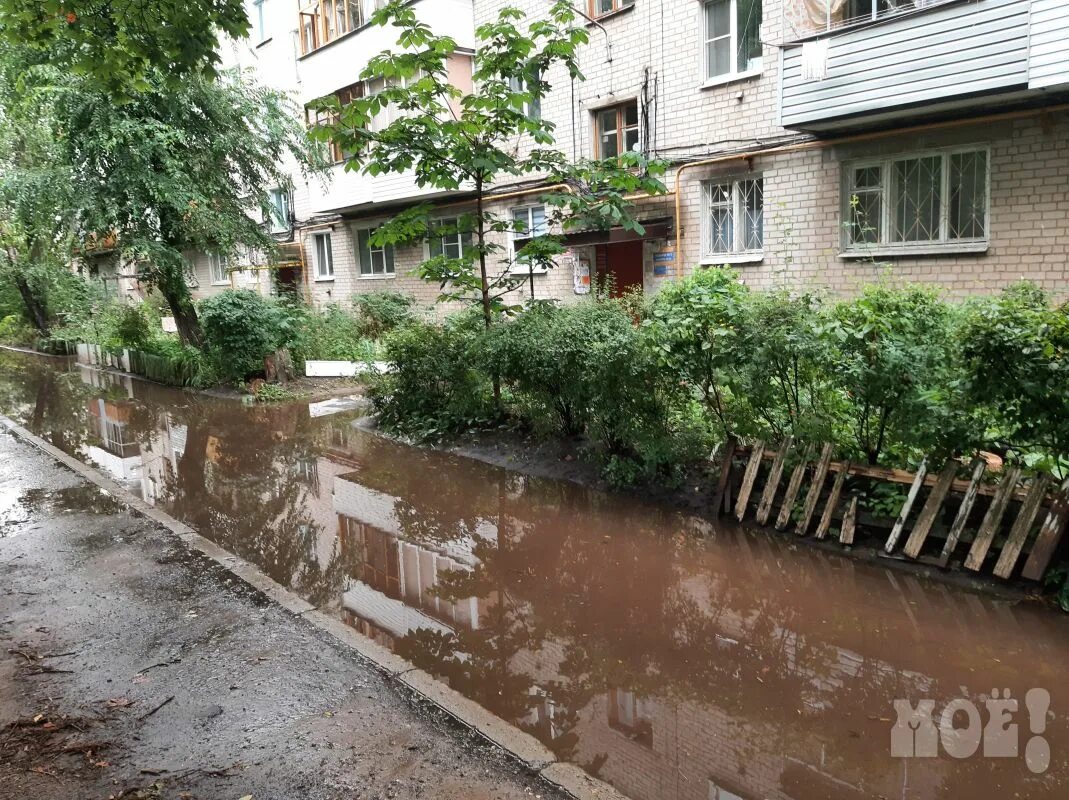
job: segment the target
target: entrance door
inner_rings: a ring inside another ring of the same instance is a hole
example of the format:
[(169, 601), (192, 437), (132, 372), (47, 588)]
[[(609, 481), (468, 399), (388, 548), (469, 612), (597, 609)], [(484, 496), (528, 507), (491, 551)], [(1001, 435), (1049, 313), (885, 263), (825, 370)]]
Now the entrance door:
[(610, 297), (618, 297), (637, 287), (640, 291), (643, 287), (643, 244), (641, 240), (598, 245), (598, 264), (600, 276), (612, 276), (613, 287)]

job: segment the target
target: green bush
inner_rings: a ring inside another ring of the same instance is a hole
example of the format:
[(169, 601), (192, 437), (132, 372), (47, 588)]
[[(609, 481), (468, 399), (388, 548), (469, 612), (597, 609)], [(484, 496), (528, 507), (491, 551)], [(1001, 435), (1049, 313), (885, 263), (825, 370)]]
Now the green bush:
[(965, 369), (964, 390), (970, 402), (988, 422), (990, 435), (1005, 447), (1023, 452), (1037, 451), (1050, 466), (1069, 455), (1069, 306), (1052, 307), (1048, 296), (1032, 284), (1022, 283), (1008, 288), (999, 297), (978, 299), (966, 305), (960, 332), (961, 351)]
[(443, 324), (414, 322), (394, 330), (384, 339), (384, 357), (392, 371), (371, 380), (368, 394), (381, 423), (386, 429), (421, 439), (433, 438), (484, 425), (496, 415), (489, 376), (477, 368), (482, 333), (481, 322), (469, 312), (449, 317)]
[(395, 291), (380, 291), (365, 294), (355, 295), (352, 301), (361, 323), (361, 336), (376, 339), (413, 319), (414, 299), (409, 295)]
[(0, 321), (0, 344), (25, 346), (35, 340), (36, 332), (23, 318), (20, 314), (9, 314)]
[(665, 475), (709, 447), (710, 433), (697, 406), (661, 366), (635, 326), (633, 303), (593, 299), (567, 306), (535, 305), (516, 319), (491, 328), (480, 351), (486, 374), (499, 374), (515, 412), (532, 425), (552, 429), (567, 435), (586, 434), (605, 465), (607, 478), (621, 484)]
[(296, 367), (308, 360), (368, 361), (374, 359), (376, 354), (375, 344), (365, 336), (365, 328), (361, 320), (336, 305), (328, 305), (321, 312), (304, 308), (300, 311), (299, 325), (294, 325), (298, 332), (286, 342), (290, 349)]
[(968, 427), (956, 389), (960, 375), (955, 374), (955, 364), (960, 363), (954, 348), (957, 309), (942, 300), (934, 289), (917, 286), (876, 285), (865, 288), (858, 297), (840, 302), (831, 310), (824, 336), (824, 369), (848, 405), (846, 429), (839, 443), (871, 464), (878, 464), (886, 454), (896, 463), (914, 460), (932, 451), (951, 452), (970, 440)]
[(210, 356), (219, 375), (225, 380), (236, 382), (263, 372), (263, 358), (278, 348), (282, 338), (282, 317), (277, 306), (257, 293), (247, 290), (227, 290), (202, 301), (199, 306), (199, 314)]
[(748, 290), (738, 282), (736, 273), (732, 270), (713, 268), (699, 270), (687, 279), (672, 283), (662, 289), (650, 304), (647, 318), (644, 323), (646, 345), (659, 357), (662, 364), (694, 392), (704, 406), (710, 419), (716, 420), (723, 434), (736, 433), (737, 423), (731, 419), (730, 396), (732, 380), (737, 369), (753, 357), (748, 314)]
[(147, 308), (140, 304), (124, 305), (116, 313), (114, 337), (122, 347), (142, 347), (155, 336), (155, 332), (160, 329), (159, 320), (151, 319)]

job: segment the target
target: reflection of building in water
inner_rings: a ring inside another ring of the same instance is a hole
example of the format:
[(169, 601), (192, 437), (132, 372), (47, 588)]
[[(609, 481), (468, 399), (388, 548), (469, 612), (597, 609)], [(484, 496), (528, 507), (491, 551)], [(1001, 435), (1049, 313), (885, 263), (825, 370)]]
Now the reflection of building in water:
[(165, 412), (161, 415), (163, 423), (149, 431), (141, 447), (143, 466), (141, 489), (142, 497), (152, 505), (160, 498), (160, 494), (175, 476), (179, 460), (184, 454), (188, 427), (173, 420), (171, 414)]
[[(823, 713), (840, 713), (834, 706), (836, 692), (896, 671), (892, 665), (828, 644), (826, 658), (815, 665), (806, 636), (770, 620), (763, 637), (773, 641), (796, 694), (780, 694), (740, 675), (676, 697), (680, 690), (672, 677), (652, 678), (650, 694), (622, 682), (612, 685), (612, 664), (573, 710), (567, 707), (567, 641), (550, 634), (537, 647), (507, 654), (510, 674), (530, 678), (526, 710), (514, 721), (552, 745), (570, 734), (577, 740), (572, 758), (635, 800), (695, 800), (859, 798), (883, 795), (899, 798), (928, 798), (943, 781), (948, 765), (943, 761), (909, 765), (908, 777), (901, 762), (884, 756), (885, 750), (860, 737), (841, 741), (814, 721)], [(421, 629), (443, 632), (464, 627), (478, 629), (491, 604), (473, 597), (453, 605), (433, 592), (443, 571), (475, 568), (472, 536), (417, 541), (409, 532), (437, 517), (433, 499), (414, 511), (408, 501), (360, 483), (360, 469), (336, 478), (334, 505), (352, 579), (342, 601), (348, 623), (386, 647)], [(716, 600), (718, 574), (677, 574), (672, 585), (676, 598), (715, 630), (713, 648), (695, 647), (694, 656), (757, 670), (757, 656), (748, 655), (748, 643), (754, 643), (752, 614)], [(514, 532), (529, 528), (522, 520), (492, 515)], [(497, 528), (483, 520), (476, 534), (497, 542)], [(448, 530), (451, 518), (445, 514), (436, 531)], [(910, 685), (924, 687), (924, 676), (911, 676)], [(464, 531), (460, 519), (451, 520), (457, 530)]]
[(128, 430), (132, 407), (122, 401), (111, 401), (96, 397), (88, 402), (87, 408), (94, 421), (94, 433), (98, 438), (96, 444), (88, 444), (85, 456), (129, 488), (140, 488), (142, 473), (142, 458), (139, 444)]
[[(357, 483), (355, 472), (337, 477), (334, 482), (334, 503), (343, 555), (354, 579), (343, 596), (343, 606), (353, 624), (371, 637), (387, 644), (419, 629), (429, 629), (444, 633), (458, 626), (474, 629), (479, 627), (480, 615), (488, 601), (471, 598), (455, 602), (437, 595), (435, 589), (442, 573), (455, 570), (470, 570), (476, 561), (472, 553), (473, 539), (469, 537), (437, 543), (411, 542), (403, 539), (397, 511), (397, 499)], [(476, 535), (492, 535), (492, 531), (482, 528)]]

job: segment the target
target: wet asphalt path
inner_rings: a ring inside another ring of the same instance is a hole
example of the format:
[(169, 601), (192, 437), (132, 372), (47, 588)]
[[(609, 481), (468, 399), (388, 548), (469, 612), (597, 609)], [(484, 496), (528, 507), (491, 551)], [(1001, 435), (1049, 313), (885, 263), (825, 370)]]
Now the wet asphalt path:
[(327, 636), (276, 605), (152, 522), (135, 516), (98, 489), (7, 432), (0, 433), (0, 798), (247, 798), (442, 798), (558, 797), (555, 792), (486, 742), (416, 700)]

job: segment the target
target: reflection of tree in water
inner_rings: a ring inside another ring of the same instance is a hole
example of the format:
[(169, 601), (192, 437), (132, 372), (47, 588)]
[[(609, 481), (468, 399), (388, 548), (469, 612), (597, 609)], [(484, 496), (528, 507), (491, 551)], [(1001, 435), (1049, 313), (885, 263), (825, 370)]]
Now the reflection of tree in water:
[(256, 564), (276, 581), (295, 590), (317, 606), (337, 598), (343, 590), (348, 571), (336, 539), (326, 565), (320, 562), (318, 542), (325, 529), (314, 520), (308, 505), (312, 497), (309, 487), (297, 478), (297, 464), (317, 457), (320, 451), (318, 438), (305, 407), (290, 406), (272, 409), (276, 417), (241, 408), (241, 419), (216, 404), (194, 405), (173, 420), (186, 426), (185, 448), (173, 479), (165, 486), (164, 501), (194, 528), (224, 548)]
[(39, 357), (10, 352), (0, 352), (0, 407), (34, 432), (65, 452), (76, 453), (94, 437), (92, 421), (87, 404), (96, 395), (92, 388), (83, 384), (75, 372), (68, 372), (68, 362), (60, 360), (46, 362)]

